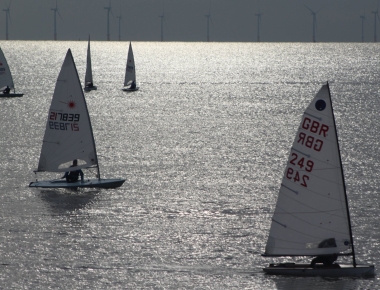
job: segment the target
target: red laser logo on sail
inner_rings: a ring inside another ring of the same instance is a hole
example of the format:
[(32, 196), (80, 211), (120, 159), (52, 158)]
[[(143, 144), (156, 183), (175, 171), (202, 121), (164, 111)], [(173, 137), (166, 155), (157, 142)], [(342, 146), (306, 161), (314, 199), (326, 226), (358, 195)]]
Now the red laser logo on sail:
[(74, 109), (76, 107), (76, 103), (73, 101), (69, 101), (68, 105), (69, 109)]
[(76, 107), (76, 103), (72, 100), (71, 99), (68, 103), (62, 102), (60, 103), (67, 104), (69, 109), (74, 109)]

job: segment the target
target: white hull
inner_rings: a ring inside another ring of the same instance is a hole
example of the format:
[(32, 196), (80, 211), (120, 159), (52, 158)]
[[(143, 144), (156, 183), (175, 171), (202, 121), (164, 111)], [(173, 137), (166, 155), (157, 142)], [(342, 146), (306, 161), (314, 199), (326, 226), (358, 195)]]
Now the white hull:
[(64, 180), (59, 180), (41, 181), (31, 182), (28, 187), (50, 188), (116, 188), (121, 186), (125, 181), (125, 179), (94, 179), (92, 180), (86, 180), (82, 182), (80, 181), (75, 182), (71, 183), (68, 183)]
[(85, 87), (84, 90), (85, 91), (97, 90), (97, 86), (92, 86), (94, 87)]
[(2, 93), (4, 94), (0, 94), (0, 97), (21, 97), (25, 94), (19, 93), (12, 93), (6, 94)]
[(122, 90), (127, 92), (131, 92), (139, 90), (139, 87), (137, 87), (133, 89), (131, 88), (123, 88)]
[(271, 264), (269, 267), (263, 268), (263, 271), (268, 274), (277, 275), (297, 276), (308, 277), (314, 277), (318, 276), (323, 277), (368, 277), (374, 276), (374, 265), (358, 265), (354, 268), (353, 265), (346, 265), (336, 264), (329, 266), (318, 265), (314, 268), (310, 268), (310, 264), (303, 264), (285, 263), (276, 265)]

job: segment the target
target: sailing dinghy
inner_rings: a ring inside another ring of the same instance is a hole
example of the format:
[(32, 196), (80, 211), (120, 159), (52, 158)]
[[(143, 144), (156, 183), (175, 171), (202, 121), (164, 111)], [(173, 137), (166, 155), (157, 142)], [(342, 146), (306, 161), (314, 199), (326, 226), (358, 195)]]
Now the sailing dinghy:
[[(327, 82), (319, 91), (305, 111), (290, 153), (287, 165), (281, 185), (275, 210), (273, 216), (264, 256), (269, 257), (292, 256), (317, 256), (311, 264), (303, 264), (289, 263), (273, 264), (263, 269), (267, 274), (302, 276), (325, 276), (330, 277), (353, 276), (374, 276), (374, 265), (358, 265), (356, 262), (350, 217), (335, 121), (332, 105), (329, 86)], [(338, 256), (352, 256), (352, 264), (346, 265), (334, 263)]]
[(125, 87), (121, 90), (129, 92), (135, 91), (139, 89), (140, 88), (136, 86), (136, 75), (134, 58), (132, 49), (131, 42), (130, 43), (129, 48), (125, 75), (124, 86)]
[(93, 85), (92, 67), (91, 62), (90, 42), (90, 35), (88, 40), (87, 59), (86, 65), (85, 82), (85, 86), (84, 90), (86, 91), (97, 90), (97, 87)]
[[(95, 143), (91, 124), (86, 102), (72, 55), (70, 48), (67, 53), (57, 80), (48, 116), (44, 138), (39, 161), (38, 168), (35, 172), (58, 172), (62, 173), (87, 168), (97, 168), (97, 179), (72, 182), (68, 182), (64, 180), (36, 181), (29, 184), (30, 187), (50, 188), (115, 188), (120, 186), (124, 183), (125, 179), (101, 179)], [(77, 166), (71, 166), (73, 160), (77, 160)]]
[[(3, 52), (0, 47), (0, 97), (21, 97), (25, 94), (21, 93), (15, 93), (15, 89), (11, 72)], [(11, 91), (13, 88), (13, 94)]]

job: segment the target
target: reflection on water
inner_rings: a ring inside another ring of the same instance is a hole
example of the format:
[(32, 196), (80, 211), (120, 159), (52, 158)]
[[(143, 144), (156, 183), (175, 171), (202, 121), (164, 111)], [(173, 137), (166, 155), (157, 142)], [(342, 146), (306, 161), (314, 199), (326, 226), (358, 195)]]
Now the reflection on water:
[(352, 278), (346, 279), (348, 278), (323, 278), (319, 277), (313, 278), (297, 277), (275, 276), (270, 277), (274, 280), (276, 287), (275, 289), (280, 290), (301, 290), (312, 289), (335, 290), (346, 290), (357, 289), (358, 283), (358, 279)]
[(90, 207), (95, 202), (100, 190), (85, 191), (77, 190), (70, 190), (66, 189), (62, 190), (45, 190), (41, 190), (40, 195), (41, 199), (47, 203), (54, 213), (61, 213), (70, 212)]

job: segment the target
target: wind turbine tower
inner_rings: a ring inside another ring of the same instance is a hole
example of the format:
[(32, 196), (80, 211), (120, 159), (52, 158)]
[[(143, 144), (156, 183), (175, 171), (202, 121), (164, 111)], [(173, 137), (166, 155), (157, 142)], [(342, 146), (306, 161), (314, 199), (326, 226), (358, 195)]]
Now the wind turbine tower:
[(305, 6), (309, 11), (310, 9), (311, 14), (313, 17), (313, 39), (312, 39), (315, 44), (316, 41), (316, 31), (317, 25), (316, 14), (320, 11), (316, 12), (315, 12), (307, 6), (305, 4)]
[(260, 42), (260, 32), (261, 18), (262, 14), (260, 11), (258, 14), (254, 14), (257, 16), (257, 22), (258, 20), (257, 25), (257, 42)]
[(366, 18), (365, 19), (365, 14), (364, 14), (360, 16), (361, 20), (362, 27), (361, 28), (361, 41), (364, 42), (364, 22)]
[(109, 16), (110, 12), (112, 15), (111, 6), (111, 2), (110, 0), (109, 5), (110, 6), (106, 7), (103, 8), (107, 10), (107, 39), (109, 42), (110, 38), (109, 23)]
[(59, 16), (62, 20), (62, 18), (58, 10), (57, 4), (57, 0), (56, 2), (56, 6), (55, 8), (51, 8), (52, 11), (54, 11), (54, 40), (57, 40), (57, 31), (56, 22), (56, 18), (57, 12)]
[(118, 17), (117, 17), (119, 21), (118, 22), (118, 40), (121, 41), (121, 32), (120, 34), (121, 28), (120, 30), (121, 24), (121, 18), (122, 20), (121, 12)]
[(165, 18), (164, 14), (164, 10), (163, 13), (163, 14), (158, 17), (162, 19), (160, 20), (161, 24), (161, 41), (165, 40), (164, 39), (164, 32), (163, 28), (164, 16)]
[(211, 18), (211, 14), (209, 9), (209, 13), (206, 15), (205, 16), (207, 19), (207, 42), (211, 41), (210, 40), (209, 27), (209, 26)]
[(11, 1), (10, 1), (7, 9), (3, 9), (3, 10), (6, 14), (6, 40), (9, 40), (8, 27), (8, 16), (10, 21), (10, 9)]
[(374, 14), (374, 42), (377, 42), (377, 18), (379, 17), (378, 14), (378, 6), (376, 11), (372, 11), (372, 14)]

